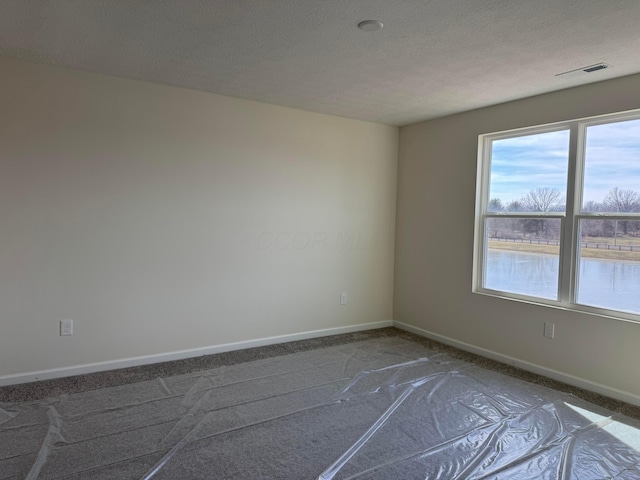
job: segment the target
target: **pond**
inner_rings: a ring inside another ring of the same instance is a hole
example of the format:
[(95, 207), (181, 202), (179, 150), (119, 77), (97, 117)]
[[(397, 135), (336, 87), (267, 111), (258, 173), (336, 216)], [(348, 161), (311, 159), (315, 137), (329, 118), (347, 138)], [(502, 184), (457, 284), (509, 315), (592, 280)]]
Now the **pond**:
[[(528, 253), (489, 249), (486, 261), (486, 273), (485, 284), (486, 288), (550, 299), (557, 299), (559, 268), (559, 260), (557, 256), (544, 254)], [(580, 304), (640, 314), (640, 262), (611, 260), (590, 258), (582, 258), (580, 263), (577, 300)]]

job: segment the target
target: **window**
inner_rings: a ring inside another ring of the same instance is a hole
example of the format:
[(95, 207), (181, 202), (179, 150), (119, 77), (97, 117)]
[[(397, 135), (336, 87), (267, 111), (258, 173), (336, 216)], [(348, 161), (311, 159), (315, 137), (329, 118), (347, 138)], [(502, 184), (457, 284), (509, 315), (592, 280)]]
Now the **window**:
[(640, 321), (640, 112), (632, 112), (480, 136), (474, 269), (474, 291), (481, 293), (551, 305), (632, 320)]

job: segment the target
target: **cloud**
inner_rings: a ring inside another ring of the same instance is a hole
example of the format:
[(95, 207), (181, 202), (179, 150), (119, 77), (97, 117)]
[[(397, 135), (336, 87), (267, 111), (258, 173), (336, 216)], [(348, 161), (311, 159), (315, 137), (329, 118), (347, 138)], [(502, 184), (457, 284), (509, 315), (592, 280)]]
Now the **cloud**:
[[(531, 190), (542, 187), (556, 188), (565, 194), (568, 168), (569, 130), (558, 131), (497, 140), (492, 143), (490, 198), (500, 198), (505, 203), (521, 198)], [(615, 187), (634, 190), (640, 192), (640, 119), (627, 121), (587, 126), (586, 149), (584, 172), (584, 202), (591, 201), (601, 202), (608, 192)]]
[(612, 188), (616, 187), (633, 190), (640, 191), (640, 120), (627, 121), (591, 126), (587, 128), (585, 164), (584, 196), (586, 201), (590, 200), (601, 201)]
[(566, 190), (566, 184), (568, 165), (569, 130), (545, 133), (499, 140), (493, 142), (492, 147), (490, 191), (490, 198), (500, 198), (507, 203), (525, 196), (530, 190), (541, 187), (556, 188), (564, 194)]

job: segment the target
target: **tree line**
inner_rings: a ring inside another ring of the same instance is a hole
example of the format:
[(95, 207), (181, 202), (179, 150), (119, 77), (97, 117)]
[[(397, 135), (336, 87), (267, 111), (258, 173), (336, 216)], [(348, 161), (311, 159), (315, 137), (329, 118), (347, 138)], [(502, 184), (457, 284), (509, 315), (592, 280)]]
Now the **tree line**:
[[(527, 238), (556, 239), (560, 238), (560, 221), (556, 219), (545, 219), (491, 218), (488, 223), (490, 237), (499, 238)], [(490, 213), (511, 212), (521, 212), (525, 213), (538, 212), (564, 212), (566, 207), (563, 195), (557, 188), (541, 187), (531, 190), (522, 197), (506, 204), (499, 198), (490, 199), (488, 209)], [(584, 204), (582, 211), (586, 213), (640, 213), (640, 194), (633, 190), (615, 187), (608, 192), (602, 202), (589, 201)], [(611, 237), (615, 238), (621, 235), (640, 236), (640, 221), (601, 219), (591, 219), (581, 221), (581, 233), (583, 237)]]

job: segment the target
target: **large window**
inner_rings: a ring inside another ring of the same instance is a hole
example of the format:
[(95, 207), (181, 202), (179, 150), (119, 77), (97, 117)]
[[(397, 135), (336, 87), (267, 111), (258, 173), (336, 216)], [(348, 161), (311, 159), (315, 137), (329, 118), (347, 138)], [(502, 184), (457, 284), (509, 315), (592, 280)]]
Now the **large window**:
[(640, 321), (640, 111), (480, 136), (476, 226), (476, 245), (474, 271), (474, 291)]

